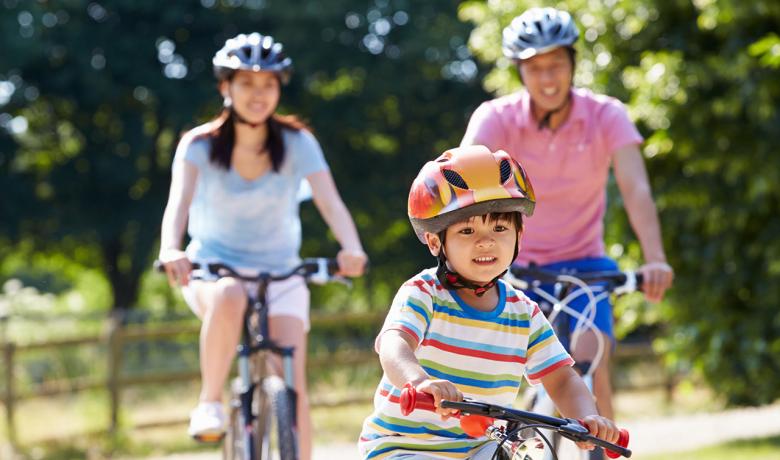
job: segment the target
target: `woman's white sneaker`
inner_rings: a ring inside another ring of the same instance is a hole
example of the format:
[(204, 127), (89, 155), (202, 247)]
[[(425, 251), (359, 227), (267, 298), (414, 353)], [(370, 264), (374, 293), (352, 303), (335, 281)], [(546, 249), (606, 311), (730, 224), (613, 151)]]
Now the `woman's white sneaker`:
[(190, 415), (190, 422), (188, 430), (188, 434), (195, 439), (201, 442), (218, 442), (225, 436), (225, 415), (223, 406), (221, 402), (200, 402), (197, 407), (193, 409)]

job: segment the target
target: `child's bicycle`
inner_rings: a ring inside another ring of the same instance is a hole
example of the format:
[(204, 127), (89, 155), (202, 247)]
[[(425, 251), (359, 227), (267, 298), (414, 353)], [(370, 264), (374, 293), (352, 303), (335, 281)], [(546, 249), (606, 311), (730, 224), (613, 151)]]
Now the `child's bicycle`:
[[(540, 429), (549, 430), (575, 442), (589, 442), (604, 448), (609, 458), (616, 458), (620, 456), (629, 457), (633, 454), (627, 447), (629, 438), (628, 431), (621, 429), (618, 444), (613, 444), (590, 435), (584, 424), (580, 420), (555, 417), (467, 399), (462, 402), (442, 400), (441, 407), (459, 410), (460, 426), (466, 434), (475, 438), (484, 436), (498, 443), (492, 460), (539, 460), (545, 452), (550, 452), (555, 460), (559, 459), (550, 442)], [(400, 395), (399, 404), (403, 415), (407, 415), (416, 409), (435, 411), (434, 400), (430, 394), (417, 391), (411, 384), (407, 384)], [(506, 423), (495, 423), (500, 420)]]
[[(333, 274), (339, 269), (335, 259), (319, 258), (309, 258), (290, 271), (280, 275), (265, 273), (247, 276), (222, 263), (193, 264), (192, 280), (210, 280), (223, 277), (231, 277), (244, 282), (247, 295), (248, 307), (245, 312), (241, 340), (238, 347), (237, 360), (238, 375), (231, 384), (231, 397), (227, 430), (224, 435), (223, 458), (230, 460), (298, 460), (298, 450), (296, 419), (296, 393), (294, 388), (293, 347), (281, 347), (270, 339), (268, 325), (268, 287), (271, 282), (284, 280), (294, 276), (300, 276), (313, 284), (324, 284), (330, 281), (337, 281), (348, 285), (349, 281)], [(269, 353), (279, 356), (282, 361), (282, 369), (272, 369)], [(202, 442), (220, 442), (223, 436), (197, 439)], [(158, 270), (162, 269), (160, 262), (155, 262)]]
[[(598, 332), (594, 322), (596, 314), (596, 307), (601, 300), (613, 294), (620, 295), (637, 291), (642, 282), (642, 275), (631, 271), (604, 271), (570, 274), (543, 269), (533, 266), (528, 267), (512, 266), (505, 279), (517, 288), (537, 294), (542, 300), (539, 305), (551, 324), (560, 341), (569, 350), (574, 350), (583, 332), (589, 331)], [(603, 355), (606, 344), (602, 335), (596, 333), (596, 349), (591, 361), (578, 361), (576, 367), (589, 389), (593, 392), (593, 374)], [(556, 415), (556, 409), (554, 404), (541, 386), (530, 387), (524, 399), (529, 402), (529, 408), (534, 412), (549, 415)], [(593, 460), (604, 459), (600, 448), (589, 452), (580, 450), (578, 458)], [(587, 306), (580, 312), (570, 307), (569, 302), (583, 294), (587, 299)], [(552, 448), (545, 456), (545, 460), (553, 458), (552, 452), (557, 450), (560, 443), (560, 436), (551, 432)], [(554, 285), (553, 294), (542, 289), (541, 285)], [(577, 321), (572, 328), (571, 321)]]

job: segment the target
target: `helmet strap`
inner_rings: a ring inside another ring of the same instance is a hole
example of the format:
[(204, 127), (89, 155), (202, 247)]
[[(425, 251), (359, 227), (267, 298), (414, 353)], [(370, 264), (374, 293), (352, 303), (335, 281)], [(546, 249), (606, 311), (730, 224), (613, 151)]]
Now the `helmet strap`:
[[(482, 296), (497, 284), (498, 280), (504, 276), (508, 269), (502, 272), (486, 284), (479, 284), (465, 278), (458, 273), (449, 269), (444, 248), (445, 234), (446, 230), (439, 233), (441, 244), (440, 250), (437, 259), (437, 277), (442, 285), (448, 290), (467, 289), (473, 290), (478, 298)], [(513, 261), (517, 256), (519, 247), (519, 243), (516, 239)]]

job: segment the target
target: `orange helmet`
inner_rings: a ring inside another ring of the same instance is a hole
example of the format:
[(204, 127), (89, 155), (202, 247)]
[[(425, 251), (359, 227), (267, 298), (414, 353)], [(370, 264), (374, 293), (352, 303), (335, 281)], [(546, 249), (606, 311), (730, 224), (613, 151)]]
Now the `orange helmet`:
[(518, 212), (531, 217), (535, 204), (535, 197), (532, 186), (522, 167), (505, 152), (501, 150), (492, 153), (486, 146), (476, 145), (447, 150), (436, 159), (425, 164), (411, 186), (408, 202), (408, 214), (412, 225), (419, 239), (425, 243), (424, 233), (428, 232), (437, 234), (456, 222), (472, 217), (497, 212)]

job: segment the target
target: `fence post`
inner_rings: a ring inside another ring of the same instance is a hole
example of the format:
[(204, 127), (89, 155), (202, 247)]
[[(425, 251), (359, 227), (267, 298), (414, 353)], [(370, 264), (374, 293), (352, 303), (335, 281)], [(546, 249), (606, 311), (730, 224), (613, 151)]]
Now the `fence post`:
[(120, 315), (116, 314), (110, 315), (109, 319), (107, 341), (108, 369), (108, 379), (107, 383), (109, 394), (110, 410), (109, 433), (114, 434), (118, 428), (118, 424), (120, 407), (120, 385), (122, 361), (122, 350), (123, 346), (122, 333), (122, 325), (123, 321)]
[(14, 389), (14, 365), (15, 345), (13, 342), (3, 343), (3, 350), (4, 360), (6, 364), (5, 374), (6, 380), (6, 390), (4, 396), (4, 401), (6, 416), (6, 422), (9, 440), (13, 449), (17, 444), (14, 415), (15, 408), (14, 405), (15, 400)]

